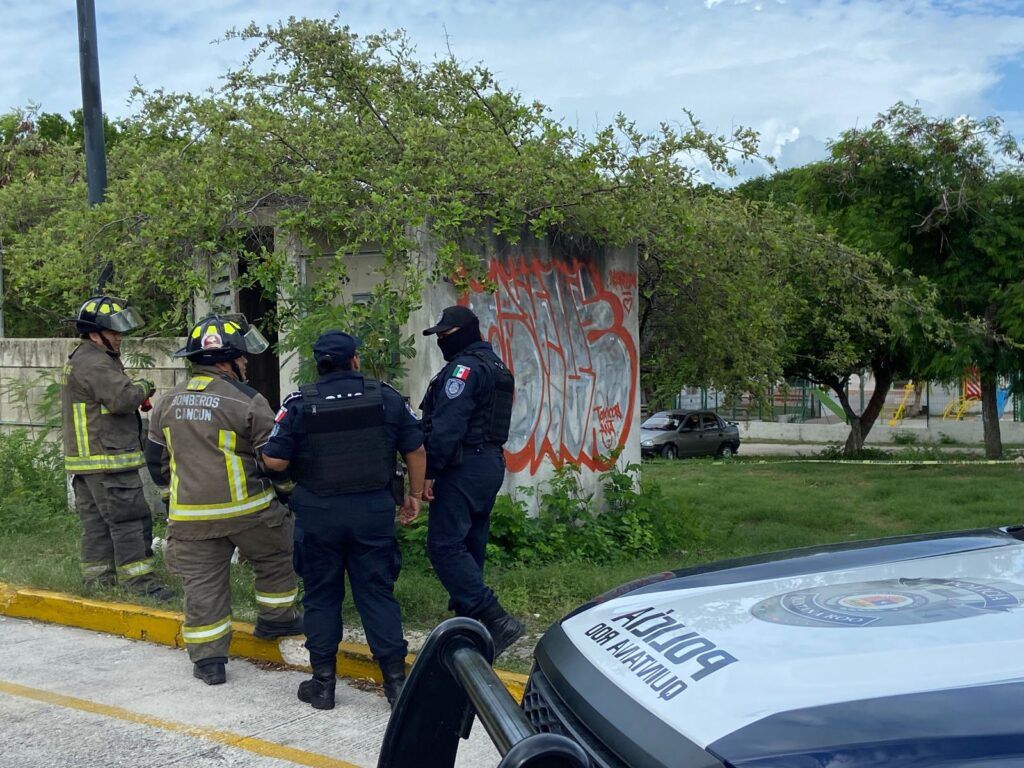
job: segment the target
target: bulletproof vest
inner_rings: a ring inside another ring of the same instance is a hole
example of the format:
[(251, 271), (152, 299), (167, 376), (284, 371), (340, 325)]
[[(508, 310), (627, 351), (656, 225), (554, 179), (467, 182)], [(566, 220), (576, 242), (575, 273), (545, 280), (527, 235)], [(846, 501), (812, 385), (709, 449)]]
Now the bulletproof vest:
[(437, 394), (436, 387), (441, 378), (440, 372), (430, 381), (419, 406), (422, 415), (421, 422), (421, 426), (425, 440), (429, 438), (433, 428), (433, 420), (434, 400)]
[(301, 386), (303, 422), (305, 439), (292, 467), (292, 477), (307, 489), (319, 494), (351, 493), (378, 490), (388, 488), (395, 474), (396, 450), (385, 426), (385, 414), (381, 382), (365, 379), (362, 393), (321, 396), (316, 384)]
[(484, 403), (484, 409), (477, 417), (486, 441), (502, 445), (508, 440), (512, 413), (515, 384), (513, 375), (497, 356), (484, 350), (474, 350), (467, 353), (485, 364), (491, 372), (493, 384), (489, 400)]

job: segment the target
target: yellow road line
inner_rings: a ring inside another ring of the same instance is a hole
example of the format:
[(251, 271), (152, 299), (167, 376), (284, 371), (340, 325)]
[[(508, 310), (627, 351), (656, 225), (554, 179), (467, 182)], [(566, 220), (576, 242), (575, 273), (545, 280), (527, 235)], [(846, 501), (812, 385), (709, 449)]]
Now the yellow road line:
[(298, 749), (235, 733), (170, 721), (120, 708), (24, 686), (0, 680), (0, 693), (38, 701), (48, 704), (157, 728), (163, 730), (215, 742), (263, 756), (315, 768), (360, 768), (354, 764), (327, 756)]

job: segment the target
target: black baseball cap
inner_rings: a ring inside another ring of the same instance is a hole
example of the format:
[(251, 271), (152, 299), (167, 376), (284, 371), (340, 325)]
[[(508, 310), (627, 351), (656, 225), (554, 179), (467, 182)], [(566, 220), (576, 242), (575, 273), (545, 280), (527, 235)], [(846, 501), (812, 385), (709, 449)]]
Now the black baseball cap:
[(455, 328), (459, 328), (475, 324), (479, 325), (479, 319), (475, 313), (466, 306), (458, 305), (453, 305), (444, 309), (436, 324), (422, 332), (424, 336), (444, 332)]
[(335, 362), (342, 363), (354, 357), (362, 342), (359, 338), (339, 330), (329, 330), (321, 335), (313, 345), (313, 358), (318, 362), (329, 359)]

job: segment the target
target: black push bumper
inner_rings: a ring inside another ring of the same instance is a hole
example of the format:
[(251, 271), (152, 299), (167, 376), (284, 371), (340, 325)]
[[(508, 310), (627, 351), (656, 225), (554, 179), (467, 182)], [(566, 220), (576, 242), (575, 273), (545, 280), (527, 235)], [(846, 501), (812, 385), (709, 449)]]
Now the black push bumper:
[(490, 636), (480, 623), (466, 618), (453, 618), (434, 629), (418, 656), (389, 721), (379, 757), (378, 768), (450, 768), (454, 766), (459, 740), (468, 736), (474, 715), (478, 718), (502, 756), (498, 768), (587, 768), (589, 760), (580, 746), (565, 736), (551, 733), (537, 733), (492, 669), (493, 645)]

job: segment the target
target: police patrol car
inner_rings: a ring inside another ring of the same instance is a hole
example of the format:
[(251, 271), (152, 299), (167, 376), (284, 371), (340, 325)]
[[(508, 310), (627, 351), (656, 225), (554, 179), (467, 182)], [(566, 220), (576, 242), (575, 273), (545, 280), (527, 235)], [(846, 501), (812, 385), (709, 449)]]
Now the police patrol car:
[(536, 732), (562, 734), (583, 747), (592, 765), (607, 768), (840, 768), (924, 766), (1006, 768), (1024, 763), (1024, 532), (1021, 527), (893, 539), (803, 550), (724, 562), (655, 576), (625, 585), (588, 603), (549, 629), (536, 648), (535, 661), (522, 706)]

